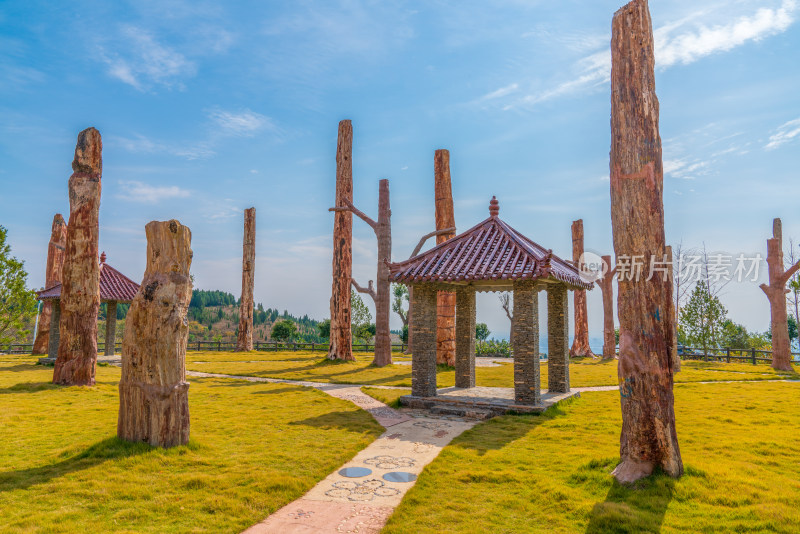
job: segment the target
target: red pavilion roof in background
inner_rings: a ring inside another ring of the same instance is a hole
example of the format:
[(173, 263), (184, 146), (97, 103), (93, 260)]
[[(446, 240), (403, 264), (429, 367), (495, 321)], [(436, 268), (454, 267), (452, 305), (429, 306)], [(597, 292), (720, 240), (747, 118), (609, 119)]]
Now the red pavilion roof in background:
[(429, 282), (460, 283), (523, 280), (544, 280), (550, 278), (566, 283), (574, 289), (591, 289), (593, 284), (582, 279), (578, 270), (572, 263), (561, 259), (515, 230), (499, 218), (499, 204), (493, 197), (490, 207), (490, 217), (469, 230), (406, 261), (389, 264), (391, 282)]
[[(134, 282), (114, 268), (105, 263), (105, 253), (101, 254), (100, 273), (100, 300), (104, 302), (110, 301), (125, 302), (131, 302), (139, 289), (139, 285)], [(50, 288), (37, 292), (37, 295), (40, 300), (45, 300), (60, 299), (62, 286), (60, 283)]]

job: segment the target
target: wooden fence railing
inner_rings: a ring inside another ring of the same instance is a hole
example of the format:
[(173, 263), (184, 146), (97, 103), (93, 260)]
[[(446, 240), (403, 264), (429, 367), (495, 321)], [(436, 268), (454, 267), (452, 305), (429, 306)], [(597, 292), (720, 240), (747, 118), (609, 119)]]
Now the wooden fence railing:
[[(328, 343), (281, 342), (273, 341), (256, 341), (254, 345), (254, 350), (263, 351), (315, 351), (328, 352)], [(206, 351), (233, 351), (236, 347), (236, 342), (208, 341), (193, 341), (188, 343), (187, 350)], [(13, 354), (31, 354), (33, 344), (5, 344), (0, 346), (0, 353)], [(353, 350), (360, 352), (372, 352), (375, 348), (374, 344), (352, 344)], [(405, 352), (407, 344), (392, 345), (392, 352)], [(102, 354), (105, 349), (105, 343), (98, 343), (98, 354)], [(114, 351), (118, 354), (121, 350), (121, 343), (117, 343)]]
[[(711, 348), (683, 347), (679, 352), (679, 357), (683, 360), (724, 361), (731, 364), (731, 361), (742, 361), (754, 364), (761, 362), (772, 363), (772, 351), (761, 350), (753, 349)], [(792, 361), (800, 361), (800, 353), (792, 352)]]

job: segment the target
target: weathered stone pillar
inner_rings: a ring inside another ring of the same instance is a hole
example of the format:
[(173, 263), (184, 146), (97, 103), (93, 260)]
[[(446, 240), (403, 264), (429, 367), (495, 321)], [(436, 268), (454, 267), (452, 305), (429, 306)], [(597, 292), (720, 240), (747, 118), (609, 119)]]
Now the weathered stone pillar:
[[(352, 350), (351, 315), (350, 301), (352, 274), (352, 213), (348, 211), (337, 211), (334, 216), (332, 273), (333, 271), (332, 291), (330, 305), (331, 322), (330, 326), (328, 359), (354, 361)], [(345, 200), (353, 201), (352, 153), (353, 131), (351, 121), (343, 120), (339, 122), (336, 161), (336, 177), (335, 206), (345, 206)]]
[(413, 320), (410, 327), (414, 329), (414, 350), (412, 354), (412, 395), (424, 397), (436, 396), (436, 360), (437, 346), (436, 342), (437, 330), (437, 291), (426, 285), (415, 285), (413, 293)]
[(476, 297), (475, 290), (469, 286), (456, 290), (456, 328), (455, 383), (456, 387), (465, 388), (475, 387), (475, 339), (476, 317)]
[[(441, 230), (455, 227), (454, 212), (449, 161), (449, 151), (445, 149), (435, 150), (435, 213), (436, 229)], [(437, 363), (454, 366), (455, 362), (456, 343), (455, 332), (456, 297), (455, 293), (448, 291), (439, 291), (437, 303), (438, 310), (437, 351)], [(456, 235), (454, 233), (437, 235), (437, 244), (443, 243)]]
[[(46, 266), (46, 278), (45, 289), (49, 289), (62, 281), (62, 275), (66, 244), (66, 238), (67, 226), (61, 214), (56, 214), (53, 219), (51, 230), (51, 236), (48, 246), (48, 252)], [(49, 348), (49, 337), (51, 326), (52, 300), (44, 300), (39, 320), (39, 326), (32, 352), (34, 354), (42, 354)], [(57, 322), (55, 328), (58, 329)]]
[(548, 286), (547, 293), (548, 315), (548, 392), (553, 393), (565, 393), (570, 391), (568, 340), (568, 294), (566, 286), (560, 283)]
[(147, 263), (142, 283), (129, 309), (122, 350), (122, 371), (119, 385), (120, 401), (118, 424), (118, 438), (130, 441), (144, 441), (154, 446), (169, 447), (188, 443), (190, 424), (188, 402), (188, 384), (185, 377), (185, 358), (188, 336), (187, 312), (191, 298), (192, 285), (190, 274), (192, 255), (190, 230), (175, 220), (162, 222), (154, 221), (146, 225), (147, 245)]
[[(574, 337), (573, 344), (570, 350), (570, 355), (574, 357), (595, 357), (589, 345), (588, 316), (586, 294), (586, 290), (581, 289), (573, 291), (574, 303)], [(573, 260), (578, 269), (582, 270), (585, 266), (580, 262), (584, 253), (584, 232), (582, 218), (573, 222), (571, 227), (572, 239)]]
[(54, 299), (52, 301), (51, 330), (48, 341), (48, 357), (53, 358), (57, 358), (60, 335), (60, 331), (59, 327), (60, 321), (60, 299)]
[(514, 281), (513, 297), (514, 337), (514, 378), (515, 402), (519, 404), (536, 405), (541, 403), (538, 300), (538, 290), (534, 281), (527, 280), (523, 281)]
[(253, 327), (254, 299), (253, 295), (254, 287), (255, 249), (255, 207), (244, 210), (244, 228), (242, 274), (242, 289), (240, 301), (240, 318), (236, 351), (253, 351)]
[(98, 248), (102, 166), (102, 143), (100, 134), (95, 128), (89, 128), (79, 133), (72, 165), (73, 171), (68, 183), (70, 207), (70, 214), (67, 232), (65, 257), (62, 276), (60, 335), (58, 354), (54, 368), (53, 383), (64, 385), (94, 385), (95, 381), (97, 350), (97, 318), (100, 306)]
[(113, 356), (115, 352), (116, 329), (117, 301), (109, 301), (107, 304), (106, 320), (105, 343), (105, 347), (104, 354), (107, 356)]

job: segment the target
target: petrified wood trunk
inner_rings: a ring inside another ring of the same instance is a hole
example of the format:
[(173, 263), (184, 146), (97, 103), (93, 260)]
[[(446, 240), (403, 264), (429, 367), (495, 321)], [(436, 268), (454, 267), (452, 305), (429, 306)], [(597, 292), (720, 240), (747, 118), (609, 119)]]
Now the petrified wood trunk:
[(609, 254), (602, 257), (603, 262), (606, 267), (604, 277), (596, 281), (600, 288), (602, 297), (604, 318), (603, 339), (603, 359), (613, 359), (616, 355), (616, 342), (614, 328), (613, 305), (613, 281), (615, 270), (611, 268), (611, 258)]
[(242, 275), (242, 289), (240, 303), (240, 319), (236, 351), (253, 351), (253, 324), (254, 302), (253, 292), (254, 288), (255, 250), (255, 207), (244, 210), (244, 229)]
[[(676, 373), (681, 371), (681, 361), (678, 352), (677, 330), (678, 320), (678, 313), (676, 307), (673, 305), (673, 335), (671, 355), (672, 359), (673, 372)], [(672, 247), (666, 244), (665, 248), (667, 261), (669, 268), (671, 298), (673, 303), (675, 302), (675, 294), (674, 279), (672, 265), (673, 267), (673, 260)]]
[(643, 276), (618, 270), (618, 313), (620, 325), (620, 350), (618, 370), (620, 385), (622, 420), (620, 455), (622, 460), (613, 473), (619, 482), (628, 483), (649, 475), (657, 464), (670, 476), (681, 476), (683, 468), (676, 432), (673, 399), (672, 349), (674, 324), (671, 278), (666, 274), (657, 272), (648, 280), (652, 260), (663, 261), (665, 251), (662, 154), (658, 125), (659, 108), (655, 90), (652, 28), (647, 0), (633, 0), (615, 13), (612, 24), (611, 119), (610, 185), (613, 238), (618, 267), (622, 258), (644, 257)]
[[(437, 298), (437, 363), (455, 366), (455, 351), (456, 347), (455, 334), (455, 316), (456, 296), (454, 292), (439, 291)], [(449, 163), (449, 150), (440, 149), (435, 151), (435, 217), (437, 230), (455, 227), (450, 168)], [(455, 236), (455, 232), (437, 236), (437, 245)]]
[(100, 134), (95, 128), (89, 128), (79, 133), (72, 166), (74, 171), (69, 180), (70, 217), (67, 232), (60, 306), (60, 335), (58, 353), (54, 368), (53, 383), (65, 385), (94, 385), (97, 351), (97, 318), (100, 304), (98, 251), (99, 223), (98, 219), (101, 191), (102, 161), (102, 143)]
[(769, 299), (771, 318), (772, 348), (772, 367), (777, 370), (792, 371), (790, 345), (788, 333), (788, 320), (786, 294), (790, 292), (786, 287), (787, 282), (797, 271), (800, 266), (800, 262), (793, 265), (788, 270), (784, 270), (784, 262), (782, 244), (782, 229), (781, 220), (777, 218), (773, 220), (773, 238), (767, 240), (768, 253), (767, 257), (769, 284), (759, 285)]
[[(333, 275), (332, 294), (330, 304), (331, 320), (328, 359), (353, 361), (351, 325), (350, 291), (352, 276), (352, 213), (348, 211), (339, 211), (334, 214), (333, 259), (332, 265)], [(351, 202), (353, 197), (352, 183), (352, 146), (353, 132), (350, 120), (342, 120), (339, 124), (336, 160), (337, 164), (335, 206), (343, 206), (345, 199)]]
[(378, 218), (375, 230), (377, 241), (378, 257), (376, 291), (375, 296), (376, 320), (375, 354), (373, 363), (377, 366), (381, 367), (392, 363), (391, 348), (390, 325), (391, 301), (388, 262), (392, 262), (391, 217), (389, 186), (389, 181), (383, 178), (379, 183), (379, 197)]
[(120, 401), (118, 424), (118, 437), (133, 442), (142, 441), (154, 446), (169, 447), (186, 443), (189, 438), (190, 422), (188, 404), (188, 383), (185, 378), (185, 358), (188, 336), (187, 314), (192, 292), (190, 269), (192, 258), (190, 230), (175, 220), (162, 222), (154, 221), (146, 224), (147, 248), (147, 264), (142, 283), (128, 311), (122, 351), (122, 371), (119, 385)]
[[(573, 291), (574, 297), (574, 339), (570, 351), (570, 357), (594, 357), (589, 344), (588, 320), (586, 294), (584, 289)], [(581, 262), (582, 257), (584, 253), (584, 238), (583, 221), (580, 219), (573, 222), (571, 226), (572, 236), (572, 242), (573, 260), (579, 269), (583, 269)]]
[[(45, 288), (48, 289), (61, 282), (66, 243), (67, 226), (62, 214), (56, 214), (53, 219), (51, 231), (51, 236), (48, 246), (48, 251), (46, 267), (46, 279)], [(39, 320), (39, 327), (32, 351), (33, 354), (44, 354), (48, 349), (51, 326), (52, 308), (53, 304), (51, 300), (46, 300), (43, 304)], [(56, 322), (52, 328), (59, 328)]]

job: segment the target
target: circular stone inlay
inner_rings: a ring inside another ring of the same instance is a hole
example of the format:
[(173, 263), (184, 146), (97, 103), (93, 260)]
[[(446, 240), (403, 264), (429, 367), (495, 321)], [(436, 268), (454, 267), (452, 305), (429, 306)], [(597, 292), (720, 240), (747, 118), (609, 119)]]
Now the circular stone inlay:
[(390, 482), (396, 482), (407, 483), (415, 481), (417, 479), (417, 475), (411, 473), (405, 472), (390, 472), (383, 475), (383, 479)]
[(347, 467), (338, 471), (338, 474), (344, 477), (351, 478), (357, 478), (367, 476), (371, 474), (372, 470), (368, 468), (358, 467)]

